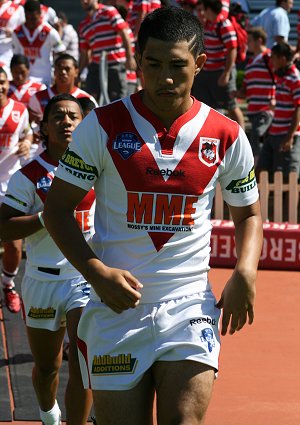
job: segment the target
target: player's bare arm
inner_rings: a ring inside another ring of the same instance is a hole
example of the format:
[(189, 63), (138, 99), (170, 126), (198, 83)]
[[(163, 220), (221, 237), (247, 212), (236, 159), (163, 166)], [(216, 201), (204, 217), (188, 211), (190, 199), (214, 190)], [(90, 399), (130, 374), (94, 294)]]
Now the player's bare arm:
[(252, 324), (254, 318), (255, 284), (257, 272), (257, 268), (261, 252), (263, 236), (262, 227), (262, 223), (259, 200), (252, 205), (245, 207), (235, 207), (229, 206), (230, 210), (235, 226), (235, 236), (237, 256), (237, 262), (233, 274), (226, 284), (220, 300), (217, 304), (219, 308), (223, 308), (222, 324), (221, 331), (222, 335), (226, 334), (229, 327), (229, 334), (231, 334), (242, 329), (246, 323)]
[(18, 239), (22, 239), (30, 235), (35, 233), (43, 228), (40, 220), (37, 214), (26, 216), (20, 211), (16, 210), (16, 209), (5, 204), (2, 204), (0, 208), (0, 238), (4, 241), (9, 241)]
[(82, 189), (63, 181), (59, 178), (55, 178), (52, 184), (45, 203), (44, 216), (45, 224), (47, 228), (57, 245), (67, 258), (87, 280), (93, 287), (97, 294), (107, 306), (118, 314), (127, 309), (136, 307), (141, 297), (139, 290), (142, 286), (134, 276), (130, 272), (105, 266), (97, 257), (85, 240), (78, 226), (73, 213), (74, 209), (87, 193)]

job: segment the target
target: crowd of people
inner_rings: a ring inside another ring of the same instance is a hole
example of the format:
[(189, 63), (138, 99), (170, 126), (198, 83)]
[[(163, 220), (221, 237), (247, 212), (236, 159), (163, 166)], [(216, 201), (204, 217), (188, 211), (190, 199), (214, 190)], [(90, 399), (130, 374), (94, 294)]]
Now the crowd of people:
[[(234, 333), (253, 321), (256, 271), (260, 252), (262, 235), (255, 171), (282, 171), (286, 180), (292, 170), (300, 173), (300, 10), (297, 46), (289, 43), (289, 15), (294, 0), (277, 0), (249, 22), (247, 1), (241, 1), (237, 20), (230, 0), (179, 0), (173, 6), (166, 0), (80, 0), (83, 18), (76, 30), (68, 21), (67, 15), (35, 0), (0, 0), (0, 236), (3, 249), (1, 278), (3, 302), (12, 313), (19, 313), (22, 304), (29, 343), (34, 359), (32, 380), (44, 425), (60, 425), (60, 412), (56, 396), (65, 329), (69, 337), (69, 379), (65, 400), (68, 424), (86, 424), (93, 399), (98, 424), (151, 424), (154, 394), (156, 392), (158, 423), (203, 424), (218, 364), (220, 309), (223, 309), (221, 334)], [(211, 205), (217, 180), (236, 226), (237, 265), (217, 304), (208, 282)], [(18, 271), (25, 239), (26, 269), (22, 284), (22, 299), (16, 290), (14, 280)], [(245, 132), (245, 121), (239, 99), (246, 99), (250, 125), (249, 142)], [(243, 56), (238, 24), (247, 36), (247, 55)], [(237, 71), (243, 74), (243, 83), (237, 87)]]

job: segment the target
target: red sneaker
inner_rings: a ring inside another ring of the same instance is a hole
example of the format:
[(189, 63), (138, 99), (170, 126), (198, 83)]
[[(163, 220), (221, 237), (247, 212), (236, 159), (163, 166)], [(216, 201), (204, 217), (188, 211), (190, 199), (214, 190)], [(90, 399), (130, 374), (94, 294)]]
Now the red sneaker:
[(21, 303), (19, 294), (18, 294), (14, 288), (3, 288), (4, 299), (6, 306), (11, 313), (17, 313), (20, 311), (21, 307)]

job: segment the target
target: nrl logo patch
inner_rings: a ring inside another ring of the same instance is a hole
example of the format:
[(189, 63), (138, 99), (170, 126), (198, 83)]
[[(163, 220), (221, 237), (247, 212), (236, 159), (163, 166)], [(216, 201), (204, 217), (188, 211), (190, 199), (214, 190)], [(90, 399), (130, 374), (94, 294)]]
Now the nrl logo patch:
[(49, 176), (45, 176), (41, 178), (40, 178), (37, 183), (37, 189), (39, 189), (46, 193), (47, 192), (49, 191), (52, 181), (52, 180)]
[(126, 132), (127, 133), (122, 133), (118, 135), (113, 143), (113, 150), (117, 151), (122, 158), (122, 159), (126, 160), (130, 158), (134, 153), (141, 150), (141, 143), (138, 139), (136, 135), (134, 133)]
[(221, 140), (212, 138), (204, 137), (200, 137), (199, 152), (199, 158), (202, 163), (209, 167), (214, 166), (219, 160), (219, 156), (218, 150), (219, 146)]

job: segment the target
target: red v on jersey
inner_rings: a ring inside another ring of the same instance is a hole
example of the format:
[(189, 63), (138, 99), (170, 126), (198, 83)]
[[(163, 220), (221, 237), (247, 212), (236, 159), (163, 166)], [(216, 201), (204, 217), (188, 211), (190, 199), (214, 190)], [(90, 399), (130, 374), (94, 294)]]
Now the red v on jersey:
[[(194, 99), (193, 107), (185, 114), (177, 119), (167, 133), (158, 119), (141, 103), (140, 94), (131, 96), (132, 104), (125, 105), (125, 102), (117, 102), (107, 107), (96, 110), (99, 123), (109, 136), (107, 147), (116, 168), (122, 180), (127, 192), (127, 219), (128, 227), (142, 229), (147, 231), (158, 252), (178, 230), (186, 232), (192, 231), (194, 222), (193, 218), (199, 198), (207, 188), (223, 158), (226, 151), (237, 138), (237, 127), (230, 127), (218, 125), (218, 113)], [(116, 116), (121, 118), (116, 122), (111, 119)], [(163, 136), (168, 141), (161, 140)]]
[(22, 25), (18, 28), (15, 31), (20, 43), (24, 50), (24, 56), (25, 54), (33, 65), (36, 59), (41, 57), (41, 49), (49, 33), (51, 28), (47, 25), (41, 24), (34, 30), (32, 34), (30, 32), (28, 28), (24, 25)]

